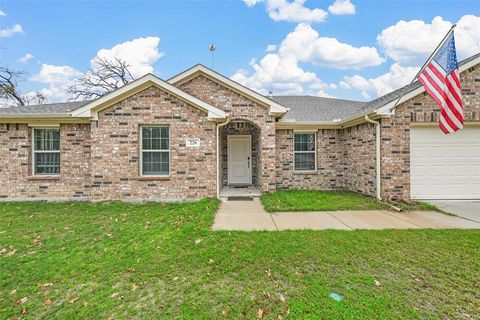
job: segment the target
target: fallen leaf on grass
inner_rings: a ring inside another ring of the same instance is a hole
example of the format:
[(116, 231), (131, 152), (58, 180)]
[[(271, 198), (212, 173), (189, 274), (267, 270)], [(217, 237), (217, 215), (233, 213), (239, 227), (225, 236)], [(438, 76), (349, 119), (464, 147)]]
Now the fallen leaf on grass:
[(7, 251), (4, 247), (1, 251), (0, 249), (0, 256), (6, 253)]
[(50, 299), (46, 299), (48, 300), (45, 300), (44, 305), (46, 305), (47, 306), (52, 304), (52, 301)]
[(267, 312), (263, 309), (258, 309), (257, 314), (258, 318), (262, 318), (266, 313)]
[(88, 303), (87, 301), (83, 301), (82, 305), (85, 307), (89, 304)]
[(53, 286), (53, 283), (45, 283), (40, 286), (45, 287)]
[(195, 240), (195, 243), (196, 245), (202, 242), (204, 240), (200, 239), (196, 239), (198, 240)]
[(173, 278), (173, 281), (176, 281), (180, 278), (177, 276)]
[(75, 297), (69, 301), (68, 302), (69, 304), (73, 304), (74, 303), (78, 300), (79, 300), (79, 297)]
[(132, 273), (136, 272), (136, 269), (134, 268), (128, 268), (127, 271)]
[(13, 250), (7, 253), (6, 256), (13, 256), (16, 252), (18, 250), (15, 250), (17, 249)]
[(283, 320), (283, 317), (280, 315), (278, 315), (277, 320)]
[(134, 284), (132, 284), (132, 291), (136, 291), (138, 288), (138, 284), (137, 286), (134, 282)]
[(27, 302), (28, 301), (28, 297), (24, 297), (20, 299), (20, 303), (23, 304)]
[(382, 285), (380, 281), (376, 280), (375, 281), (375, 286), (378, 287), (382, 287)]
[(42, 245), (41, 240), (41, 235), (39, 234), (38, 233), (32, 241), (32, 243), (37, 245), (40, 246)]
[(116, 292), (114, 293), (109, 297), (113, 298), (117, 297), (119, 294), (120, 293)]
[(15, 295), (17, 291), (16, 289), (12, 289), (14, 290), (10, 291), (10, 295)]
[(268, 275), (266, 276), (270, 278), (272, 275), (272, 273), (270, 269), (266, 269), (268, 270), (265, 270), (265, 274)]
[(227, 316), (227, 311), (223, 310), (222, 312), (222, 316), (225, 317)]

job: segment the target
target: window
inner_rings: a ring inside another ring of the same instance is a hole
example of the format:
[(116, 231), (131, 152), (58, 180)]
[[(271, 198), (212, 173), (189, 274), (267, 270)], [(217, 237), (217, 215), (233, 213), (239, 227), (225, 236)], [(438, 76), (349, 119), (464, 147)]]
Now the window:
[(316, 133), (294, 133), (294, 171), (316, 171)]
[(33, 175), (60, 175), (60, 129), (55, 128), (41, 129), (34, 128), (33, 131)]
[(141, 175), (169, 175), (169, 126), (141, 126)]

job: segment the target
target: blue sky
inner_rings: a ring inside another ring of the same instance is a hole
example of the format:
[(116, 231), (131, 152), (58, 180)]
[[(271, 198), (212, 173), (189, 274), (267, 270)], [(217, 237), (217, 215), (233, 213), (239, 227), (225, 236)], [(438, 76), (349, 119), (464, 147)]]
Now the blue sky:
[(208, 44), (216, 42), (215, 70), (263, 93), (272, 91), (276, 94), (311, 94), (359, 100), (368, 100), (408, 83), (436, 44), (449, 28), (451, 23), (458, 23), (456, 33), (458, 54), (461, 59), (480, 51), (480, 1), (387, 1), (331, 0), (325, 1), (305, 0), (149, 1), (4, 1), (0, 2), (0, 63), (11, 68), (25, 70), (29, 74), (21, 85), (24, 93), (37, 90), (45, 94), (50, 101), (67, 100), (65, 89), (73, 79), (90, 68), (90, 61), (104, 49), (100, 55), (119, 56), (133, 65), (137, 76), (150, 70), (165, 80), (198, 62), (210, 67), (211, 61)]

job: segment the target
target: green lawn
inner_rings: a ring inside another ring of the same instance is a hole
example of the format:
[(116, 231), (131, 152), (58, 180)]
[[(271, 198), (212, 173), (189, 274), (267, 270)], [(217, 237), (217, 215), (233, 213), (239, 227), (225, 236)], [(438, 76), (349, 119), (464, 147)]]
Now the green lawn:
[[(196, 203), (131, 205), (122, 203), (98, 204), (76, 203), (0, 203), (0, 319), (17, 318), (101, 319), (144, 318), (185, 319), (256, 319), (260, 313), (267, 319), (325, 319), (465, 319), (478, 317), (480, 306), (478, 293), (480, 262), (480, 232), (468, 230), (306, 231), (272, 232), (214, 232), (209, 229), (218, 204), (216, 200), (204, 200)], [(328, 296), (336, 292), (344, 298), (339, 303)]]
[(261, 195), (261, 199), (265, 208), (269, 212), (304, 211), (327, 211), (350, 210), (380, 210), (389, 208), (386, 204), (378, 202), (375, 198), (370, 197), (351, 192), (342, 192), (307, 190), (284, 190)]

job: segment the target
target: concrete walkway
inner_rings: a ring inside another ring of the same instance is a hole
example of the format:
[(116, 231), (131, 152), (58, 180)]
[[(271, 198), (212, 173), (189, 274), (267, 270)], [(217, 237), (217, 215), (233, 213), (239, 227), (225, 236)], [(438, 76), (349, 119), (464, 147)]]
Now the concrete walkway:
[(258, 197), (250, 201), (222, 201), (212, 226), (212, 230), (228, 230), (249, 231), (266, 230), (270, 231), (289, 230), (318, 230), (335, 229), (342, 230), (365, 229), (375, 230), (384, 229), (452, 228), (469, 229), (480, 229), (480, 223), (458, 217), (441, 214), (436, 212), (424, 211), (401, 213), (382, 210), (374, 211), (332, 211), (310, 212), (292, 212), (266, 213)]
[(480, 200), (433, 200), (427, 202), (434, 204), (439, 208), (445, 211), (463, 218), (472, 220), (480, 223)]

